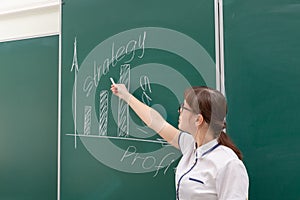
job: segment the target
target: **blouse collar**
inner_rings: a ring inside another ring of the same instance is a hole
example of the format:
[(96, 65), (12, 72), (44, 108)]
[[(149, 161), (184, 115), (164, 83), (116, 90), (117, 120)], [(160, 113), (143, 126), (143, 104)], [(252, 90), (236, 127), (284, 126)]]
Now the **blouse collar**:
[(215, 139), (211, 141), (203, 145), (202, 145), (196, 149), (196, 157), (197, 159), (202, 157), (209, 153), (219, 146), (218, 140), (216, 139)]

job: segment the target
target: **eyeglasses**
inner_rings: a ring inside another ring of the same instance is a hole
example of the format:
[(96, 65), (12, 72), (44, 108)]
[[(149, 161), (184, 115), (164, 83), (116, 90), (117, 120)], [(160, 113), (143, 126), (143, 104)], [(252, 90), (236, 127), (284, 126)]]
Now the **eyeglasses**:
[(179, 106), (178, 111), (180, 114), (183, 110), (184, 109), (195, 114), (198, 114), (196, 113), (192, 110), (188, 108), (184, 107), (184, 103), (181, 103)]

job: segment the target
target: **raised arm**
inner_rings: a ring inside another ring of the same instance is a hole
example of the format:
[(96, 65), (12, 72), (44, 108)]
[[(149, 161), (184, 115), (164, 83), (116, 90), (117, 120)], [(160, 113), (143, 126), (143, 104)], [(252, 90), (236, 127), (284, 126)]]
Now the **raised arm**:
[(164, 119), (157, 111), (143, 103), (129, 93), (124, 84), (113, 84), (111, 87), (111, 91), (117, 96), (125, 101), (141, 119), (147, 126), (155, 131), (170, 144), (177, 148), (178, 148), (178, 141), (179, 133), (180, 131), (174, 127), (164, 120)]

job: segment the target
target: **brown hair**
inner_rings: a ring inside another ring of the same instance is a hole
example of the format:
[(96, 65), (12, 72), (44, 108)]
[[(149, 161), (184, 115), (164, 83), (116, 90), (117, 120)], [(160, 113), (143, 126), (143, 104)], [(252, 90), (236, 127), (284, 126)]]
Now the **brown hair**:
[(240, 150), (236, 146), (230, 138), (225, 132), (226, 124), (225, 119), (227, 112), (227, 105), (226, 100), (222, 93), (216, 90), (203, 86), (196, 86), (186, 90), (184, 96), (186, 101), (194, 112), (202, 115), (206, 123), (209, 124), (209, 128), (215, 133), (214, 137), (219, 137), (218, 140), (219, 144), (226, 146), (232, 149), (236, 154), (241, 161), (242, 159), (242, 154)]

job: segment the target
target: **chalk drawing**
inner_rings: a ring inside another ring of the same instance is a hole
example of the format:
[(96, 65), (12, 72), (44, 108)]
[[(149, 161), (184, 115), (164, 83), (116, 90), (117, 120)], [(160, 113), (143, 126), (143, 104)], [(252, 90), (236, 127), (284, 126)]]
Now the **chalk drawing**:
[[(118, 136), (124, 137), (128, 137), (129, 135), (129, 108), (128, 104), (124, 101), (120, 99), (119, 98), (118, 109)], [(121, 67), (119, 83), (124, 84), (129, 91), (130, 85), (130, 64), (123, 64), (125, 65), (121, 65)]]
[(91, 133), (91, 111), (92, 107), (90, 106), (85, 106), (84, 111), (84, 135), (90, 135)]
[(107, 131), (108, 115), (108, 91), (106, 90), (104, 90), (100, 92), (100, 96), (99, 113), (99, 136), (103, 136), (107, 135)]

